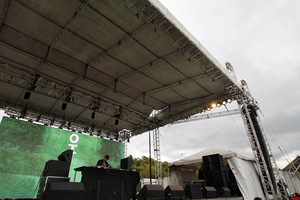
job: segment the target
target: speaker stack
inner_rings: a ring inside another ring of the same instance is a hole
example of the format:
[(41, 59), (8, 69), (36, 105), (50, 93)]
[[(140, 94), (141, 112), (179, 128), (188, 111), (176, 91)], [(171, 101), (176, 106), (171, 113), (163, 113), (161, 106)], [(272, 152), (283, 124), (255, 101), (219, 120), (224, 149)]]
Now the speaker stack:
[[(82, 198), (84, 191), (84, 187), (82, 183), (70, 183), (69, 180), (70, 180), (68, 176), (72, 158), (73, 150), (66, 150), (59, 155), (57, 160), (50, 160), (45, 163), (45, 165), (40, 182), (38, 191), (37, 198), (42, 200), (63, 199), (70, 199), (79, 200)], [(71, 198), (66, 198), (69, 197)]]
[(162, 185), (144, 185), (142, 189), (140, 191), (136, 197), (136, 198), (140, 200), (155, 199), (164, 199), (165, 191)]
[(212, 155), (204, 156), (202, 157), (203, 161), (204, 172), (205, 178), (205, 182), (207, 187), (214, 187), (216, 191), (212, 192), (212, 188), (208, 188), (203, 192), (203, 196), (205, 194), (209, 195), (209, 193), (214, 194), (220, 197), (228, 196), (228, 190), (230, 191), (228, 187), (228, 181), (224, 164), (222, 155), (218, 154), (214, 154)]

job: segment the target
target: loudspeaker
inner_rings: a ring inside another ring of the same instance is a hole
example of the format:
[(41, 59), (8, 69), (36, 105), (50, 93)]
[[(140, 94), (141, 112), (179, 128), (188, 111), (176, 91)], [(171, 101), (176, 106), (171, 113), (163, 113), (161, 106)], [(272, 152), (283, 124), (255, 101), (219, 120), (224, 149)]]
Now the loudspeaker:
[(215, 188), (224, 187), (228, 187), (228, 180), (227, 176), (226, 171), (223, 171), (219, 169), (220, 170), (212, 170), (204, 171), (205, 177), (206, 186), (217, 187)]
[(213, 187), (205, 187), (202, 189), (203, 197), (208, 198), (215, 198), (217, 196), (217, 192), (215, 188)]
[(131, 169), (132, 165), (133, 165), (133, 161), (131, 157), (126, 157), (128, 158), (121, 159), (121, 169)]
[(48, 176), (44, 177), (41, 177), (40, 180), (39, 187), (37, 195), (38, 200), (42, 195), (42, 194), (46, 189), (47, 184), (51, 182), (69, 182), (70, 180), (70, 178), (68, 177), (57, 177)]
[(47, 184), (45, 192), (43, 193), (41, 199), (39, 200), (67, 200), (65, 199), (72, 200), (80, 200), (83, 198), (84, 194), (84, 187), (83, 183), (69, 182), (52, 182)]
[(229, 188), (225, 187), (219, 187), (221, 188), (217, 188), (217, 196), (220, 197), (230, 197), (231, 196), (231, 192)]
[(115, 200), (122, 200), (123, 198), (123, 182), (121, 181), (95, 181), (92, 186), (91, 195), (91, 200), (100, 200), (104, 199)]
[(214, 154), (212, 155), (204, 156), (202, 157), (204, 170), (206, 171), (211, 170), (225, 170), (225, 168), (222, 155), (218, 154)]
[(46, 162), (45, 165), (43, 172), (43, 176), (55, 176), (68, 177), (69, 173), (70, 163), (63, 161), (50, 160)]
[(58, 160), (61, 161), (65, 161), (69, 163), (71, 163), (73, 152), (73, 150), (67, 150), (63, 152), (58, 156)]
[(205, 187), (206, 185), (205, 180), (195, 180), (191, 182), (193, 183), (191, 184), (196, 184), (200, 185), (201, 189)]
[(140, 191), (137, 196), (137, 199), (144, 199), (142, 200), (151, 199), (163, 199), (165, 191), (162, 185), (144, 185), (142, 189)]
[(165, 189), (165, 197), (168, 197), (170, 199), (182, 199), (184, 195), (184, 191), (182, 187), (183, 186), (177, 185), (168, 185)]
[(190, 199), (202, 199), (203, 197), (201, 189), (201, 185), (199, 184), (187, 184), (185, 187), (184, 192), (185, 196), (189, 198)]

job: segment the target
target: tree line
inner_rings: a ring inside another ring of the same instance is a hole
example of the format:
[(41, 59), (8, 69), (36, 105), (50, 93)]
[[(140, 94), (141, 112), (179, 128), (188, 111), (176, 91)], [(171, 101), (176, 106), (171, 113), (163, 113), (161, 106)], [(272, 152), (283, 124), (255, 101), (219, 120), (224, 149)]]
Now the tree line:
[[(132, 168), (139, 169), (140, 171), (140, 177), (143, 178), (150, 178), (150, 160), (148, 157), (144, 156), (140, 157), (142, 158), (133, 158), (133, 163)], [(161, 162), (162, 177), (168, 177), (168, 162), (164, 161), (166, 162)], [(151, 158), (151, 178), (155, 178), (155, 172), (154, 159)]]

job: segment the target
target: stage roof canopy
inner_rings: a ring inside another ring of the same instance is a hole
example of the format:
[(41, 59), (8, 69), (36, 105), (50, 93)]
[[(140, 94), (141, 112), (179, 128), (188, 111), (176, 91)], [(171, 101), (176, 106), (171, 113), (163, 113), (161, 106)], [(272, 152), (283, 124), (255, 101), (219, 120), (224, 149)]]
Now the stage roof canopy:
[(59, 123), (64, 127), (82, 127), (108, 133), (124, 130), (130, 131), (133, 136), (193, 115), (199, 113), (213, 101), (221, 101), (232, 97), (230, 91), (231, 87), (240, 87), (229, 66), (225, 67), (218, 63), (209, 53), (172, 15), (158, 0), (85, 0), (69, 0), (65, 1), (57, 0), (12, 0), (10, 1), (1, 1), (0, 8), (1, 15), (0, 32), (0, 105), (9, 113), (18, 117), (26, 117), (32, 120), (44, 119), (44, 123)]

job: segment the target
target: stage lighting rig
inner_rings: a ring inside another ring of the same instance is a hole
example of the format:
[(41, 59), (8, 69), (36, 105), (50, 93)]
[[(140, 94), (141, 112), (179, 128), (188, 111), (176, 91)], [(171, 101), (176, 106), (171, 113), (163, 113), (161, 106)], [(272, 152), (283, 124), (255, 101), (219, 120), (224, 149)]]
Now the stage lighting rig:
[(40, 78), (41, 76), (38, 74), (36, 74), (34, 80), (33, 78), (33, 82), (32, 83), (28, 83), (27, 91), (25, 93), (23, 98), (26, 100), (30, 98), (31, 92), (32, 91), (34, 91), (37, 87), (36, 82), (37, 84), (37, 82)]
[(67, 106), (67, 103), (74, 102), (74, 98), (72, 98), (72, 95), (71, 97), (73, 90), (74, 92), (74, 88), (70, 87), (69, 88), (69, 92), (68, 90), (67, 94), (65, 94), (62, 98), (65, 102), (62, 103), (61, 111), (62, 110), (66, 110)]

